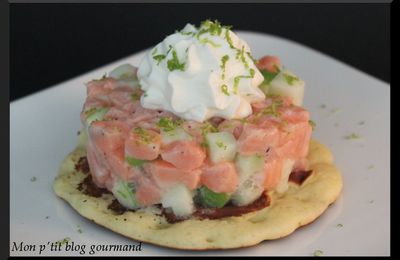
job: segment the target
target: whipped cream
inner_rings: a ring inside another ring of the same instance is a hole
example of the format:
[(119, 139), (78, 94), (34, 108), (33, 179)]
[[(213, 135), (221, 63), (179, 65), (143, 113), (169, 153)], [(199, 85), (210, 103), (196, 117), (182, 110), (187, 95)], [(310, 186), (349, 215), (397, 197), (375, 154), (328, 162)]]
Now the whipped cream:
[(138, 69), (138, 77), (142, 90), (146, 92), (141, 98), (141, 105), (146, 108), (167, 110), (184, 119), (202, 122), (212, 117), (217, 116), (227, 119), (244, 118), (252, 113), (251, 103), (265, 99), (265, 94), (257, 87), (263, 82), (264, 78), (251, 58), (250, 49), (247, 43), (226, 27), (222, 26), (217, 22), (212, 22), (207, 20), (198, 28), (190, 24), (186, 25), (183, 30), (168, 36), (145, 55)]

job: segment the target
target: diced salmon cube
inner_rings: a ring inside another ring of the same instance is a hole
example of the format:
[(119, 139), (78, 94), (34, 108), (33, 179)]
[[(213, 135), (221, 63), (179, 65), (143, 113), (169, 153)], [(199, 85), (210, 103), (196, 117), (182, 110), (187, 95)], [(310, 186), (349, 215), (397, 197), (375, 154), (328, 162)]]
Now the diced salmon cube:
[(154, 204), (160, 203), (161, 197), (161, 193), (160, 189), (153, 181), (148, 178), (143, 177), (142, 176), (137, 183), (136, 194), (136, 198), (138, 203), (142, 206), (148, 206)]
[(153, 160), (157, 158), (160, 152), (161, 138), (160, 134), (152, 130), (141, 128), (135, 128), (130, 131), (125, 142), (125, 152), (126, 156), (135, 157), (133, 158), (144, 160)]
[(278, 128), (273, 125), (269, 125), (264, 127), (260, 127), (256, 125), (250, 124), (246, 124), (238, 140), (238, 152), (244, 155), (249, 155), (256, 154), (263, 155), (272, 147), (278, 146), (280, 135)]
[(128, 130), (126, 125), (119, 121), (95, 121), (90, 125), (89, 130), (89, 136), (90, 140), (94, 143), (96, 147), (100, 149), (104, 152), (110, 153), (114, 150), (124, 146), (125, 138), (127, 134)]
[(109, 179), (111, 174), (109, 170), (105, 167), (99, 163), (99, 161), (96, 156), (95, 152), (95, 148), (89, 143), (87, 146), (87, 158), (93, 182), (99, 187), (104, 188), (106, 185), (107, 180)]
[(264, 184), (264, 188), (267, 190), (273, 190), (278, 184), (279, 183), (282, 171), (283, 163), (283, 159), (279, 158), (274, 158), (274, 159), (267, 161), (265, 165), (265, 172), (264, 170), (265, 175)]
[(218, 164), (212, 165), (208, 165), (202, 168), (201, 183), (206, 186), (213, 191), (217, 193), (232, 193), (237, 189), (238, 185), (238, 177), (234, 163), (230, 162), (223, 162)]
[(175, 166), (165, 161), (159, 159), (155, 161), (147, 163), (144, 166), (146, 172), (151, 175), (157, 185), (162, 189), (167, 189), (178, 183), (182, 183), (186, 185), (188, 189), (192, 190), (196, 188), (199, 184), (201, 171), (199, 169), (186, 171), (181, 169), (176, 168)]
[(263, 69), (272, 72), (277, 72), (279, 67), (281, 66), (281, 63), (279, 58), (275, 56), (264, 56), (259, 60), (257, 65), (258, 69)]
[(199, 167), (203, 164), (204, 160), (206, 157), (206, 152), (197, 142), (193, 141), (175, 141), (162, 148), (161, 155), (162, 159), (172, 164), (176, 167), (183, 170), (191, 170), (195, 169)]

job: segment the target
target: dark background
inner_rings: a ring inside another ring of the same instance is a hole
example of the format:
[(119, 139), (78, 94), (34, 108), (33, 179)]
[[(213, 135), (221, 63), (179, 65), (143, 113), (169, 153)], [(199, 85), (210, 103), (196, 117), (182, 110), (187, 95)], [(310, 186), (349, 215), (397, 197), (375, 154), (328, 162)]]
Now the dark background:
[(10, 99), (12, 100), (51, 86), (55, 84), (158, 43), (168, 34), (182, 28), (188, 22), (198, 25), (200, 21), (210, 18), (215, 19), (226, 25), (234, 25), (234, 29), (258, 31), (276, 35), (300, 42), (334, 57), (387, 82), (390, 82), (390, 6), (379, 4), (117, 4), (12, 4), (10, 10)]

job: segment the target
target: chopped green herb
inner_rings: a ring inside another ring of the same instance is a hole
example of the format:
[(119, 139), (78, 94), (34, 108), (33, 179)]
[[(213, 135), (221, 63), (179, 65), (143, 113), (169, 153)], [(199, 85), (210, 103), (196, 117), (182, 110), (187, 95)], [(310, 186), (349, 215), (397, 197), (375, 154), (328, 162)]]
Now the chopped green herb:
[(343, 227), (343, 224), (340, 224), (340, 223), (336, 225), (336, 227), (341, 228)]
[(283, 75), (286, 81), (289, 85), (293, 85), (295, 81), (298, 81), (299, 79), (298, 77), (290, 75), (286, 73), (283, 74)]
[(31, 182), (35, 182), (37, 179), (34, 175), (30, 180)]
[(228, 89), (227, 84), (226, 86), (225, 84), (221, 86), (221, 90), (222, 92), (223, 93), (228, 96), (230, 95), (228, 91)]
[(226, 78), (225, 77), (225, 70), (226, 64), (229, 59), (229, 56), (228, 55), (224, 55), (221, 59), (222, 65), (221, 63), (222, 75), (222, 79)]
[(349, 140), (354, 139), (352, 140), (356, 139), (360, 139), (361, 137), (361, 136), (353, 132), (354, 133), (348, 134), (350, 135), (345, 136), (345, 139)]
[(272, 72), (265, 70), (261, 70), (261, 72), (264, 78), (263, 84), (268, 84), (266, 85), (270, 84), (271, 81), (278, 75), (279, 71), (277, 72)]
[(315, 130), (316, 127), (316, 123), (312, 120), (310, 120), (308, 121), (312, 128), (312, 130)]
[(168, 60), (167, 65), (168, 69), (171, 71), (177, 70), (184, 71), (185, 63), (180, 63), (175, 50), (172, 50), (172, 59)]
[(223, 148), (225, 151), (227, 149), (227, 145), (226, 145), (221, 141), (216, 141), (216, 145), (220, 148)]
[(131, 157), (126, 157), (125, 160), (132, 166), (136, 167), (140, 167), (147, 161), (139, 159), (138, 159)]
[(157, 55), (153, 56), (153, 59), (157, 61), (157, 65), (159, 65), (161, 61), (165, 59), (166, 57), (166, 55), (162, 54)]
[(315, 250), (313, 254), (313, 255), (319, 257), (317, 256), (322, 256), (323, 255), (323, 251), (321, 250)]

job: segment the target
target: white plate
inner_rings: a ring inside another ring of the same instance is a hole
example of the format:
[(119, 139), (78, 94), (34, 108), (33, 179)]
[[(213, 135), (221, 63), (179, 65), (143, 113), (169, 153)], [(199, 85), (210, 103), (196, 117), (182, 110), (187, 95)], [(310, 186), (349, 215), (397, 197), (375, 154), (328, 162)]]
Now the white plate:
[[(285, 65), (303, 78), (306, 82), (305, 107), (311, 111), (312, 119), (318, 124), (313, 136), (333, 149), (336, 164), (342, 171), (344, 179), (344, 190), (338, 201), (313, 223), (298, 230), (288, 237), (273, 241), (266, 241), (252, 248), (222, 251), (195, 252), (174, 250), (143, 244), (141, 252), (97, 252), (96, 255), (310, 255), (316, 250), (322, 250), (325, 255), (390, 255), (390, 249), (390, 176), (389, 172), (390, 114), (390, 89), (389, 85), (316, 51), (287, 40), (268, 35), (250, 32), (238, 32), (251, 46), (255, 58), (268, 53), (279, 56)], [(137, 65), (145, 52), (141, 52), (46, 90), (11, 103), (10, 110), (11, 121), (10, 128), (11, 142), (10, 153), (10, 255), (38, 255), (40, 243), (46, 246), (40, 255), (79, 255), (79, 252), (51, 251), (47, 242), (56, 241), (69, 236), (75, 244), (86, 245), (84, 254), (89, 255), (90, 245), (115, 244), (130, 244), (132, 241), (96, 225), (77, 214), (68, 204), (56, 197), (52, 190), (52, 182), (64, 157), (75, 147), (77, 140), (76, 132), (81, 128), (79, 114), (86, 95), (84, 83), (94, 78), (98, 78), (119, 64), (129, 62)], [(12, 251), (13, 242), (36, 245), (36, 251)], [(344, 137), (354, 132), (361, 136), (361, 140), (346, 140)], [(29, 180), (34, 176), (38, 179), (33, 182)], [(77, 232), (79, 226), (83, 233)], [(323, 103), (327, 108), (320, 108)], [(344, 227), (336, 227), (340, 223)]]

